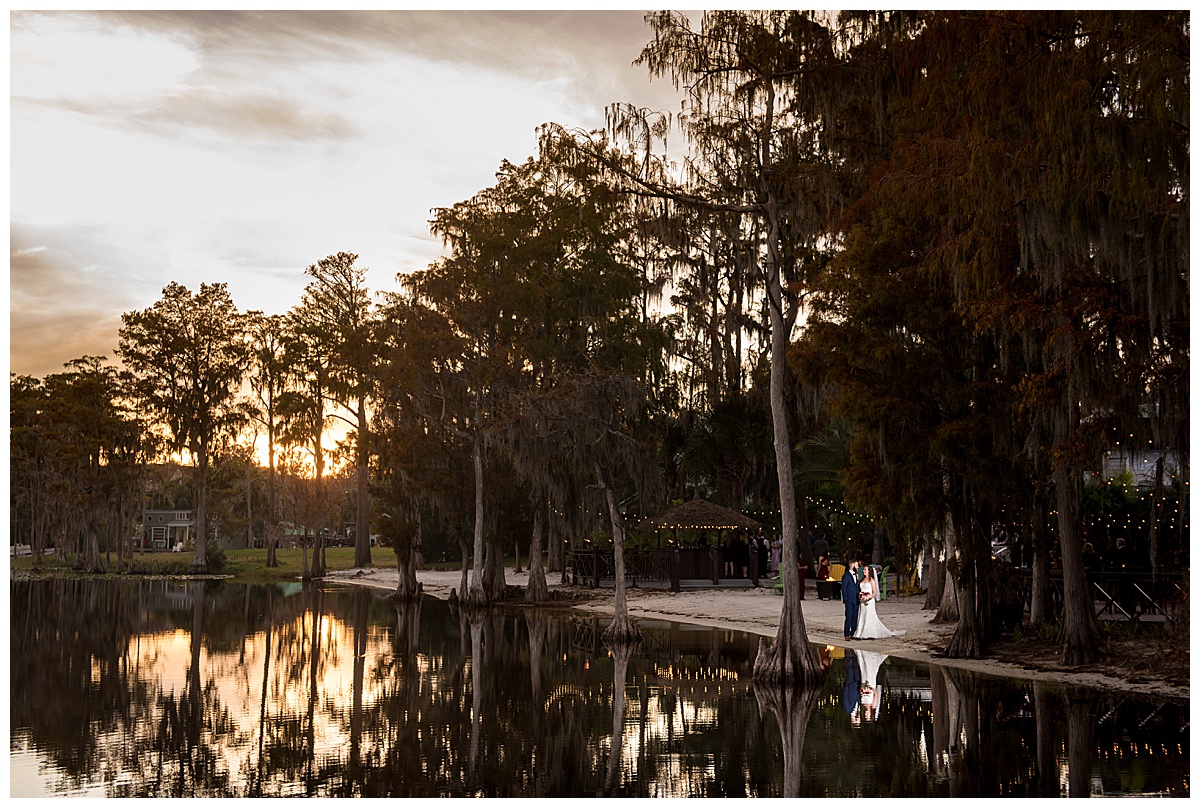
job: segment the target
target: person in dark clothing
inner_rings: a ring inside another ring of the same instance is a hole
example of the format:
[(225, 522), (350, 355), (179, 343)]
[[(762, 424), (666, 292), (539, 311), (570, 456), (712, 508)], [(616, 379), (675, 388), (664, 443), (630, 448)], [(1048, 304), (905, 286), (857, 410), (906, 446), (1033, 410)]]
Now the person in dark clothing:
[(841, 592), (845, 611), (844, 638), (849, 641), (857, 630), (860, 593), (857, 572), (859, 563), (856, 559), (849, 562), (841, 581)]
[(745, 534), (739, 532), (734, 546), (735, 554), (735, 568), (737, 576), (743, 578), (749, 578), (750, 547)]
[(812, 555), (814, 559), (819, 559), (823, 556), (829, 556), (829, 543), (823, 536), (816, 539), (812, 544)]
[(767, 577), (769, 569), (769, 545), (762, 529), (759, 529), (757, 536), (755, 538), (755, 549), (757, 553), (758, 569), (758, 577)]
[(1119, 572), (1126, 572), (1130, 571), (1130, 559), (1126, 541), (1124, 537), (1119, 537), (1116, 541), (1116, 547), (1109, 556), (1109, 568), (1114, 571)]
[(845, 662), (845, 683), (843, 693), (843, 708), (848, 715), (853, 714), (860, 702), (861, 696), (861, 677), (856, 654), (847, 651), (844, 658)]

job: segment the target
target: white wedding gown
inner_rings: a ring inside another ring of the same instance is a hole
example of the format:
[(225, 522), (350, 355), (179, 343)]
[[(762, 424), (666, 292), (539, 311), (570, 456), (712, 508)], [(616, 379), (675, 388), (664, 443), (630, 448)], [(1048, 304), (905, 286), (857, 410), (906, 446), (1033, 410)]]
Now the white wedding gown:
[(878, 673), (881, 666), (887, 658), (885, 654), (855, 649), (854, 653), (857, 659), (861, 676), (861, 704), (863, 709), (859, 720), (871, 721), (876, 720), (883, 706), (882, 693), (877, 681)]
[[(853, 637), (861, 639), (876, 639), (904, 635), (904, 631), (891, 631), (882, 623), (876, 612), (876, 599), (873, 597), (866, 602), (860, 604), (857, 629)], [(867, 594), (873, 594), (871, 582), (864, 578), (860, 585), (860, 591)]]

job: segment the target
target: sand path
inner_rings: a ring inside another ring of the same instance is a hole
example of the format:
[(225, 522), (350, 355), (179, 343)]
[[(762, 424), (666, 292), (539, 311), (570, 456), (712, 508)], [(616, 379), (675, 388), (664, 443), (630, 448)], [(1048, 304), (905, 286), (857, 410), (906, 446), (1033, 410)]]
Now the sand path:
[[(996, 660), (948, 660), (937, 656), (955, 629), (953, 624), (932, 624), (933, 611), (923, 609), (924, 596), (886, 598), (877, 605), (879, 617), (891, 630), (904, 630), (903, 636), (876, 640), (843, 640), (844, 611), (840, 601), (820, 601), (810, 580), (802, 607), (807, 633), (811, 642), (873, 651), (933, 664), (949, 665), (991, 675), (1080, 684), (1099, 688), (1166, 696), (1174, 699), (1190, 697), (1188, 693), (1160, 682), (1130, 682), (1100, 673), (1063, 671), (1039, 671)], [(676, 621), (740, 630), (773, 638), (777, 631), (783, 600), (772, 587), (686, 590), (676, 593), (664, 589), (628, 588), (628, 608), (633, 618)], [(568, 592), (579, 599), (571, 608), (603, 615), (613, 615), (613, 591), (550, 583), (550, 589)], [(328, 574), (326, 580), (393, 589), (398, 579), (396, 570), (375, 568), (346, 570)], [(424, 593), (444, 599), (460, 584), (460, 571), (422, 570), (418, 574)], [(524, 588), (528, 579), (528, 572), (516, 573), (507, 568), (506, 583)]]

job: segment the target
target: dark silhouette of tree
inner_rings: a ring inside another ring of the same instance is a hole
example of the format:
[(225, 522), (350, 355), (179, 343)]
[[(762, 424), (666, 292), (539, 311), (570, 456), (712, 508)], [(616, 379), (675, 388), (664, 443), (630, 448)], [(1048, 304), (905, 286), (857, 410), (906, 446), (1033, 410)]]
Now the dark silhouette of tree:
[[(466, 533), (467, 521), (462, 504), (471, 495), (472, 477), (468, 435), (460, 428), (459, 415), (466, 405), (464, 388), (458, 381), (459, 339), (444, 316), (402, 294), (388, 293), (381, 307), (376, 321), (379, 358), (372, 370), (377, 400), (372, 427), (376, 443), (377, 469), (374, 475), (373, 501), (380, 516), (378, 523), (382, 539), (395, 550), (400, 577), (396, 596), (403, 598), (418, 598), (416, 583), (421, 524), (425, 516), (437, 516), (461, 538)], [(464, 551), (462, 572), (463, 583), (456, 592), (466, 593), (468, 559)]]
[[(1188, 404), (1180, 374), (1188, 362), (1181, 325), (1186, 319), (1187, 93), (1186, 16), (1172, 13), (1070, 12), (971, 13), (855, 14), (868, 59), (860, 61), (877, 81), (876, 126), (895, 138), (859, 165), (868, 193), (854, 204), (856, 214), (880, 228), (913, 221), (912, 212), (938, 211), (914, 261), (954, 294), (954, 304), (972, 338), (991, 343), (999, 365), (1016, 358), (1021, 375), (1010, 386), (1014, 415), (1026, 419), (1030, 465), (1052, 481), (1065, 586), (1064, 659), (1085, 664), (1096, 656), (1096, 629), (1081, 559), (1081, 472), (1095, 465), (1107, 435), (1145, 432), (1140, 414), (1150, 410), (1152, 429), (1185, 452), (1186, 440), (1176, 427)], [(974, 574), (981, 542), (974, 539), (957, 549), (967, 553), (961, 574)]]
[(236, 395), (249, 360), (243, 315), (236, 309), (225, 284), (202, 284), (195, 294), (174, 281), (164, 288), (162, 298), (148, 309), (123, 314), (119, 337), (118, 355), (134, 377), (137, 394), (146, 407), (167, 428), (173, 451), (187, 450), (196, 465), (196, 514), (197, 534), (195, 554), (189, 569), (195, 572), (207, 571), (207, 488), (210, 454), (216, 441), (243, 423), (243, 415), (236, 406)]
[(280, 528), (276, 487), (276, 464), (277, 446), (282, 437), (283, 419), (281, 400), (288, 388), (289, 373), (284, 363), (287, 355), (286, 344), (289, 337), (285, 318), (281, 315), (265, 315), (260, 311), (247, 312), (252, 358), (252, 367), (249, 380), (254, 399), (251, 418), (265, 429), (268, 464), (268, 513), (266, 521), (266, 567), (277, 567), (276, 552), (280, 537)]
[(306, 305), (298, 305), (288, 312), (286, 325), (289, 336), (284, 343), (284, 363), (291, 380), (279, 398), (279, 405), (284, 418), (282, 436), (285, 445), (301, 448), (312, 458), (312, 477), (308, 484), (309, 492), (305, 504), (306, 517), (303, 522), (305, 533), (312, 532), (313, 558), (311, 572), (308, 567), (306, 537), (302, 535), (302, 574), (305, 579), (324, 576), (325, 535), (329, 524), (329, 515), (325, 492), (328, 447), (324, 443), (327, 427), (332, 416), (328, 407), (332, 397), (334, 350), (319, 322), (309, 309), (317, 304), (309, 300)]
[(819, 246), (827, 229), (830, 176), (818, 147), (818, 121), (804, 119), (800, 104), (821, 88), (815, 77), (833, 54), (834, 36), (811, 15), (798, 12), (707, 12), (696, 30), (682, 13), (664, 12), (647, 15), (655, 36), (638, 60), (655, 76), (668, 76), (687, 96), (685, 130), (693, 151), (683, 184), (674, 183), (651, 154), (668, 129), (666, 119), (628, 106), (613, 106), (608, 127), (613, 133), (634, 143), (635, 159), (613, 159), (602, 140), (552, 127), (545, 135), (587, 159), (601, 163), (624, 183), (625, 192), (708, 213), (741, 216), (739, 227), (750, 231), (755, 246), (743, 264), (765, 291), (765, 324), (770, 336), (770, 398), (783, 533), (784, 603), (776, 643), (763, 649), (757, 674), (765, 680), (800, 681), (815, 675), (818, 664), (807, 638), (799, 603), (798, 542), (807, 518), (802, 495), (797, 505), (788, 414), (786, 350), (803, 303), (803, 277), (820, 269)]
[(296, 310), (300, 329), (320, 346), (318, 350), (327, 358), (327, 378), (322, 393), (333, 403), (349, 412), (353, 420), (344, 418), (338, 409), (332, 409), (331, 414), (346, 421), (352, 430), (356, 493), (355, 566), (371, 566), (369, 513), (370, 509), (368, 477), (371, 448), (369, 400), (371, 371), (377, 352), (372, 343), (374, 308), (366, 283), (367, 268), (354, 265), (358, 255), (340, 252), (322, 259), (304, 270), (313, 280), (306, 286), (302, 300)]
[(615, 571), (615, 611), (613, 620), (605, 632), (605, 640), (613, 644), (636, 640), (640, 634), (628, 614), (624, 559), (625, 531), (617, 493), (618, 475), (633, 482), (643, 499), (652, 494), (658, 479), (651, 472), (653, 462), (650, 447), (645, 438), (644, 388), (637, 380), (618, 374), (591, 374), (560, 379), (554, 390), (539, 399), (538, 405), (547, 426), (547, 432), (560, 448), (557, 462), (567, 471), (563, 476), (579, 485), (589, 480), (600, 494), (612, 534)]

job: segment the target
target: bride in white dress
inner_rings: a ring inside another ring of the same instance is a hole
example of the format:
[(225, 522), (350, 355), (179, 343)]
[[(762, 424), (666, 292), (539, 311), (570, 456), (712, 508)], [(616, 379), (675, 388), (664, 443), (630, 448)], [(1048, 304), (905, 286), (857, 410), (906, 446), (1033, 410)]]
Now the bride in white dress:
[(869, 566), (864, 566), (864, 574), (860, 586), (860, 605), (857, 629), (853, 637), (861, 639), (876, 639), (904, 635), (904, 631), (891, 631), (882, 623), (876, 612), (876, 602), (878, 598), (878, 588), (873, 567)]

